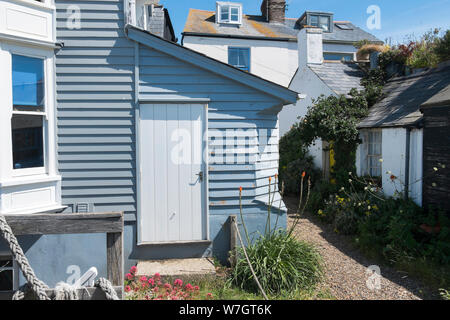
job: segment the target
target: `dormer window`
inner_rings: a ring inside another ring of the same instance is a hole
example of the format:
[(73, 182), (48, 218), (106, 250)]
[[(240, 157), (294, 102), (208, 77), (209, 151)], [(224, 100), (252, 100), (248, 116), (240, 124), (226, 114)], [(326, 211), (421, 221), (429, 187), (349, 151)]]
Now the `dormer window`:
[(299, 20), (300, 21), (300, 25), (304, 26), (306, 25), (320, 28), (325, 32), (333, 32), (333, 15), (332, 13), (320, 12), (305, 12)]
[(237, 3), (225, 2), (217, 2), (217, 12), (216, 10), (217, 23), (234, 24), (241, 24), (242, 22), (242, 4)]
[(330, 30), (330, 18), (329, 16), (311, 15), (310, 19), (311, 23), (311, 26), (320, 27), (325, 32), (329, 32)]

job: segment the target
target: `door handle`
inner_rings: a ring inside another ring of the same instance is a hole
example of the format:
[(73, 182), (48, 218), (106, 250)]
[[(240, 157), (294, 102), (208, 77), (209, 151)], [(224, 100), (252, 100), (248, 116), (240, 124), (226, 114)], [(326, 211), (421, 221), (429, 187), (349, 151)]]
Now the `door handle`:
[(204, 175), (203, 171), (201, 171), (197, 174), (195, 174), (199, 177), (199, 181), (202, 182), (204, 177)]

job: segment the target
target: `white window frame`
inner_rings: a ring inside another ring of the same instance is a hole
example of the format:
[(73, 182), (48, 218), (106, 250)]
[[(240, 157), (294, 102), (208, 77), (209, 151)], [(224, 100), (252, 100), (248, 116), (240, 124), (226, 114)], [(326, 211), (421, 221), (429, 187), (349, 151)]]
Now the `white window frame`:
[[(23, 179), (41, 179), (45, 177), (50, 177), (55, 178), (57, 174), (56, 147), (56, 126), (55, 111), (56, 107), (55, 88), (55, 68), (54, 53), (53, 49), (46, 49), (34, 47), (28, 47), (12, 44), (8, 44), (2, 43), (3, 57), (7, 59), (3, 69), (5, 73), (2, 77), (7, 77), (6, 85), (2, 92), (2, 110), (0, 110), (0, 116), (4, 118), (4, 125), (0, 125), (0, 136), (3, 140), (0, 144), (6, 152), (2, 152), (3, 156), (1, 163), (3, 163), (0, 169), (0, 182), (5, 182), (5, 180), (10, 184), (14, 184), (15, 179), (20, 180), (20, 184), (23, 184)], [(41, 59), (43, 60), (44, 68), (44, 112), (13, 111), (12, 67), (12, 55), (18, 55)], [(40, 115), (43, 119), (43, 148), (44, 166), (37, 168), (13, 169), (13, 157), (12, 134), (11, 121), (13, 114), (19, 114)]]
[[(43, 112), (23, 111), (14, 111), (14, 107), (12, 103), (11, 108), (11, 120), (14, 115), (24, 115), (41, 116), (43, 121), (43, 158), (44, 166), (40, 167), (20, 169), (16, 169), (12, 168), (12, 177), (18, 177), (43, 174), (48, 174), (47, 158), (48, 152), (47, 153), (48, 137), (48, 111), (47, 113), (48, 105), (47, 101), (48, 99), (48, 84), (47, 77), (48, 79), (47, 68), (47, 56), (37, 55), (28, 53), (28, 49), (26, 52), (21, 50), (13, 49), (10, 50), (11, 62), (12, 60), (12, 55), (18, 55), (42, 60), (43, 64), (44, 78), (44, 99)], [(11, 142), (11, 156), (13, 147)], [(12, 73), (12, 61), (11, 63), (11, 75)]]
[[(242, 20), (243, 12), (242, 4), (229, 2), (217, 2), (216, 17), (216, 22), (218, 23), (229, 24), (240, 25), (242, 24)], [(232, 9), (236, 9), (237, 8), (238, 10), (238, 21), (232, 21), (231, 18), (231, 13)], [(224, 7), (228, 7), (228, 19), (222, 19), (222, 8)]]
[[(368, 130), (367, 133), (367, 155), (366, 172), (369, 176), (374, 177), (381, 177), (382, 175), (382, 165), (380, 161), (378, 160), (382, 159), (382, 131), (380, 130), (375, 129), (373, 130)], [(370, 145), (374, 145), (378, 143), (376, 143), (370, 142), (370, 135), (373, 134), (378, 134), (380, 135), (380, 139), (379, 146), (380, 154), (371, 154), (369, 153), (370, 147)], [(372, 173), (372, 169), (374, 169), (378, 168), (379, 166), (380, 175), (373, 175)], [(374, 162), (378, 165), (376, 167), (370, 166), (371, 161), (369, 161), (373, 158), (377, 160)]]
[(13, 259), (12, 255), (0, 252), (0, 260), (11, 260), (12, 262), (12, 266), (10, 267), (2, 267), (0, 264), (0, 275), (2, 271), (12, 271), (13, 275), (12, 278), (13, 282), (13, 286), (12, 291), (17, 291), (19, 287), (19, 268), (17, 262)]

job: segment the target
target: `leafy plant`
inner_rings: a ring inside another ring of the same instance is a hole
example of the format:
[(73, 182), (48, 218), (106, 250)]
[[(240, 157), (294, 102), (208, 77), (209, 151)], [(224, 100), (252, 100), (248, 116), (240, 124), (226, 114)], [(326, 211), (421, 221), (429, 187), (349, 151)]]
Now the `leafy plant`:
[(450, 29), (448, 30), (447, 30), (444, 36), (437, 41), (435, 51), (438, 57), (441, 62), (444, 61), (450, 60)]
[(336, 162), (334, 168), (335, 176), (342, 172), (355, 172), (355, 153), (357, 146), (360, 141), (357, 126), (360, 120), (368, 114), (368, 104), (364, 94), (352, 89), (350, 93), (350, 98), (343, 96), (321, 96), (315, 100), (313, 105), (308, 111), (305, 117), (301, 119), (297, 127), (302, 140), (307, 145), (312, 144), (318, 137), (325, 141), (333, 141)]
[[(131, 300), (192, 300), (200, 298), (199, 286), (194, 286), (189, 283), (185, 284), (184, 285), (182, 279), (175, 279), (173, 284), (165, 281), (163, 282), (159, 273), (157, 273), (151, 277), (142, 276), (138, 277), (136, 275), (137, 269), (134, 265), (125, 276), (125, 285), (124, 290), (126, 299)], [(204, 298), (206, 300), (213, 299), (213, 295), (208, 292)]]
[[(278, 294), (284, 291), (291, 292), (300, 289), (309, 288), (319, 282), (322, 276), (322, 263), (321, 256), (313, 246), (307, 243), (297, 240), (285, 231), (279, 230), (271, 234), (260, 237), (252, 244), (247, 247), (247, 253), (253, 266), (255, 272), (261, 284), (266, 291), (271, 294)], [(243, 248), (240, 248), (237, 263), (232, 274), (234, 283), (243, 289), (252, 292), (258, 292), (258, 288), (254, 280), (249, 266), (244, 256)]]
[[(270, 208), (273, 203), (273, 196), (271, 199), (271, 190), (269, 186), (269, 202), (268, 216), (266, 224), (265, 233), (261, 235), (254, 241), (250, 240), (241, 209), (241, 219), (248, 246), (237, 249), (236, 263), (232, 272), (232, 282), (243, 290), (256, 293), (259, 289), (264, 295), (268, 294), (277, 295), (287, 292), (292, 293), (298, 290), (312, 287), (321, 279), (323, 270), (321, 256), (313, 246), (305, 242), (299, 241), (292, 235), (308, 202), (311, 185), (310, 179), (308, 177), (306, 199), (303, 204), (304, 183), (307, 172), (302, 172), (301, 177), (300, 199), (296, 219), (289, 230), (285, 230), (275, 227), (271, 229), (270, 216)], [(242, 200), (242, 188), (240, 188), (240, 204)], [(269, 184), (273, 180), (269, 177)]]
[(278, 180), (284, 182), (284, 190), (286, 194), (293, 194), (298, 195), (300, 191), (301, 175), (302, 172), (307, 172), (312, 181), (319, 181), (321, 175), (320, 171), (314, 168), (313, 159), (308, 153), (306, 146), (302, 140), (299, 131), (294, 127), (280, 139), (279, 146), (280, 161), (279, 162), (279, 171), (280, 179)]

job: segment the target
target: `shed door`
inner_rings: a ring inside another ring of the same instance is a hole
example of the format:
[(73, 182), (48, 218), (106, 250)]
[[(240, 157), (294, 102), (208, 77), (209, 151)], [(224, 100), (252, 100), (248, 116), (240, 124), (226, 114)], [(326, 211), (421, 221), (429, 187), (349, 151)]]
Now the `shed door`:
[(205, 172), (206, 166), (203, 155), (205, 123), (205, 105), (187, 104), (147, 104), (141, 105), (140, 114), (139, 148), (140, 152), (140, 194), (139, 243), (163, 243), (206, 240), (206, 176)]

